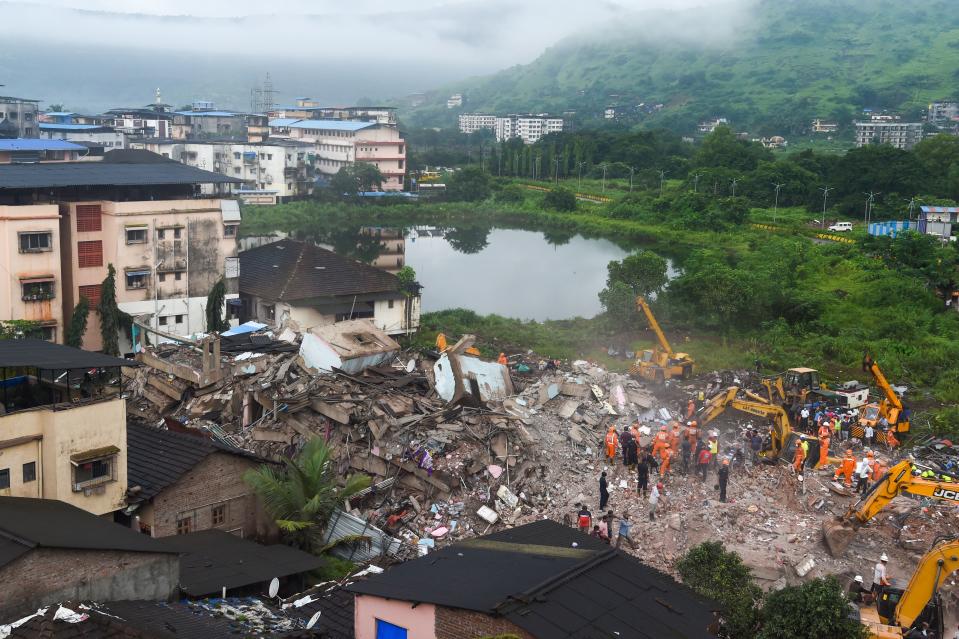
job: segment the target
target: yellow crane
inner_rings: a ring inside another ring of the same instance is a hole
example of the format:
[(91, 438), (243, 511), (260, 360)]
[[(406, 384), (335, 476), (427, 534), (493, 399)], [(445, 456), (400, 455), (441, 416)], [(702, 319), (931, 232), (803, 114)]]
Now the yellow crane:
[[(865, 425), (876, 427), (881, 418), (885, 417), (889, 425), (890, 430), (893, 430), (899, 440), (910, 431), (910, 423), (903, 404), (898, 395), (889, 383), (878, 365), (870, 355), (866, 354), (863, 359), (862, 365), (864, 372), (870, 372), (877, 386), (883, 395), (879, 403), (871, 403), (862, 407), (860, 411), (859, 425), (852, 428), (853, 437), (863, 438)], [(876, 439), (885, 442), (884, 433), (876, 432)]]
[(858, 528), (870, 520), (885, 508), (897, 495), (910, 494), (950, 502), (959, 503), (959, 483), (922, 478), (914, 473), (915, 466), (907, 459), (896, 464), (879, 480), (872, 485), (864, 496), (840, 517), (823, 522), (823, 531), (826, 544), (832, 555), (838, 557), (844, 553)]
[(913, 628), (924, 622), (929, 623), (935, 637), (944, 637), (940, 589), (946, 580), (959, 569), (959, 542), (954, 537), (938, 540), (929, 552), (924, 555), (905, 588), (885, 587), (875, 603), (860, 608), (860, 620), (869, 633), (869, 639), (900, 639)]
[(637, 308), (645, 314), (649, 325), (656, 335), (659, 344), (652, 349), (644, 350), (640, 359), (636, 361), (631, 371), (646, 380), (662, 382), (668, 379), (689, 379), (693, 373), (694, 361), (688, 354), (674, 352), (648, 304), (644, 297), (640, 296), (636, 299)]

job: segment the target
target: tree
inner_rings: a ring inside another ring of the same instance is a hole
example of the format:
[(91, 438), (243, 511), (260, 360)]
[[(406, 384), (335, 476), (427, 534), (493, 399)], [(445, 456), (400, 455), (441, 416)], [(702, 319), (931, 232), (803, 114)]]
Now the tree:
[(329, 188), (335, 194), (342, 197), (355, 197), (358, 193), (381, 190), (384, 177), (378, 168), (373, 164), (362, 162), (357, 162), (351, 165), (344, 166), (330, 179)]
[(481, 201), (487, 199), (491, 193), (490, 177), (479, 167), (472, 166), (463, 168), (453, 173), (448, 180), (446, 195), (451, 201)]
[[(721, 542), (706, 542), (690, 549), (677, 563), (676, 567), (684, 583), (698, 593), (719, 603), (722, 610), (721, 625), (721, 636), (733, 639), (749, 637), (754, 634), (760, 619), (759, 605), (762, 598), (762, 591), (755, 583), (750, 571), (738, 554), (726, 550)], [(819, 637), (833, 637), (825, 633)]]
[(318, 437), (308, 441), (293, 460), (284, 459), (285, 468), (278, 470), (271, 465), (264, 465), (250, 470), (244, 475), (244, 479), (262, 500), (267, 510), (279, 527), (296, 547), (318, 554), (324, 552), (323, 533), (335, 509), (346, 500), (371, 484), (370, 476), (354, 474), (347, 476), (342, 487), (336, 484), (338, 474), (330, 449), (324, 439)]
[(611, 261), (607, 267), (608, 271), (607, 288), (616, 282), (621, 282), (630, 288), (634, 297), (638, 295), (648, 296), (661, 290), (668, 280), (667, 275), (667, 261), (653, 251), (647, 250), (640, 250), (620, 261)]
[(72, 313), (70, 323), (65, 338), (66, 345), (77, 348), (81, 348), (83, 339), (87, 328), (89, 309), (89, 301), (85, 296), (81, 296)]
[(761, 160), (771, 160), (773, 155), (760, 144), (738, 139), (728, 127), (720, 126), (704, 138), (693, 159), (693, 165), (697, 167), (721, 167), (743, 171), (750, 171), (755, 169)]
[(17, 339), (26, 338), (43, 339), (42, 326), (38, 322), (30, 320), (6, 320), (0, 322), (0, 339)]
[(488, 246), (488, 238), (491, 228), (487, 226), (468, 226), (462, 225), (446, 231), (445, 238), (452, 248), (459, 252), (467, 254), (477, 254)]
[(566, 212), (576, 210), (577, 202), (575, 194), (570, 190), (563, 188), (556, 188), (546, 193), (544, 197), (544, 206), (549, 209)]
[(96, 309), (99, 315), (102, 341), (102, 351), (108, 355), (119, 356), (119, 333), (122, 328), (131, 324), (132, 318), (118, 308), (116, 297), (116, 271), (112, 263), (108, 265), (108, 274), (101, 284), (101, 297)]
[(229, 324), (224, 318), (225, 290), (226, 292), (225, 280), (221, 277), (212, 288), (207, 298), (206, 313), (206, 329), (207, 333), (220, 333), (229, 329)]
[(525, 190), (520, 185), (512, 184), (504, 187), (495, 194), (495, 198), (496, 202), (506, 204), (522, 204), (525, 200)]
[(61, 103), (56, 103), (49, 105), (49, 111), (54, 112), (60, 112), (64, 111), (64, 105)]
[(816, 579), (797, 586), (787, 587), (769, 594), (762, 609), (762, 627), (756, 635), (757, 639), (821, 639), (827, 637), (831, 639), (865, 639), (868, 633), (859, 621), (850, 618), (848, 602), (836, 577), (830, 576), (823, 579)]
[(621, 330), (636, 326), (638, 322), (638, 313), (636, 309), (635, 292), (626, 284), (620, 281), (614, 281), (598, 293), (599, 299), (610, 322)]

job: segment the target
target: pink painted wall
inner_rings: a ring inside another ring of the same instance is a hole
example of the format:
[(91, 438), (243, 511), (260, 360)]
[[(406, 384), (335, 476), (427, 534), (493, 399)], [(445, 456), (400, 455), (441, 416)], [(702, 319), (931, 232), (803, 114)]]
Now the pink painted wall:
[(435, 628), (435, 606), (431, 604), (421, 604), (413, 608), (411, 602), (384, 599), (379, 597), (356, 594), (355, 599), (355, 639), (376, 639), (376, 620), (379, 619), (407, 629), (409, 639), (436, 639)]

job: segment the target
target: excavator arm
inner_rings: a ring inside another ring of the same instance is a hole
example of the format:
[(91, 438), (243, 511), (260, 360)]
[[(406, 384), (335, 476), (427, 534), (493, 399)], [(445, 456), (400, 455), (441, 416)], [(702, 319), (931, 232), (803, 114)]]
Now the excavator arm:
[(636, 300), (637, 306), (645, 315), (649, 325), (656, 335), (659, 344), (661, 348), (669, 357), (673, 357), (673, 350), (647, 302), (644, 297), (638, 296)]
[(876, 384), (883, 394), (884, 399), (881, 405), (881, 412), (886, 418), (890, 425), (894, 425), (897, 432), (909, 432), (909, 422), (900, 420), (904, 407), (903, 403), (882, 372), (878, 365), (869, 354), (865, 354), (862, 362), (863, 370), (871, 373)]
[(894, 623), (903, 628), (910, 628), (949, 576), (959, 569), (959, 540), (952, 539), (937, 545), (923, 557), (911, 578), (896, 607)]
[(825, 540), (833, 556), (842, 556), (857, 528), (869, 521), (886, 508), (895, 497), (905, 493), (945, 501), (959, 503), (959, 483), (933, 481), (914, 476), (912, 463), (905, 459), (895, 465), (878, 481), (869, 488), (865, 496), (837, 520), (824, 522), (823, 529)]
[(761, 398), (757, 401), (742, 399), (738, 397), (740, 389), (736, 387), (731, 387), (709, 399), (700, 415), (700, 421), (702, 425), (706, 425), (725, 411), (727, 407), (756, 416), (772, 418), (774, 423), (771, 433), (772, 447), (771, 452), (773, 457), (778, 456), (785, 446), (792, 431), (786, 411), (778, 405), (767, 403)]

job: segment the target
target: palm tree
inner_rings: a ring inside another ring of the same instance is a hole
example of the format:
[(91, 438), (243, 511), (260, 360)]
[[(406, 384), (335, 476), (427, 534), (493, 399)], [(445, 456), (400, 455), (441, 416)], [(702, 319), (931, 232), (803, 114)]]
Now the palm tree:
[(337, 506), (358, 492), (370, 486), (371, 480), (369, 476), (356, 474), (348, 476), (343, 486), (338, 486), (330, 449), (323, 438), (314, 438), (306, 443), (294, 460), (284, 460), (285, 468), (279, 469), (265, 465), (247, 472), (243, 478), (262, 499), (267, 510), (294, 546), (320, 555), (330, 547), (323, 545), (323, 534), (330, 518)]

